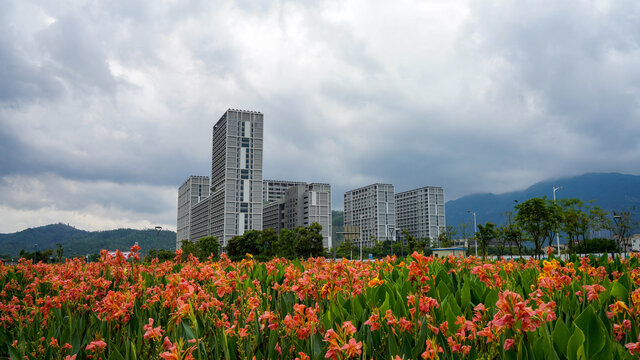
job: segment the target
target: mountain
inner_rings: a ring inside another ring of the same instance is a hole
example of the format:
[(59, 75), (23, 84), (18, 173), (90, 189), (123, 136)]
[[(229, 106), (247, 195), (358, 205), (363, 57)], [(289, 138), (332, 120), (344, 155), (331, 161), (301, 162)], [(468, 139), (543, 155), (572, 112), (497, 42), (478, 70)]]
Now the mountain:
[(175, 249), (176, 233), (172, 231), (163, 230), (158, 233), (158, 240), (156, 244), (156, 234), (154, 229), (141, 230), (129, 229), (122, 229), (92, 232), (78, 229), (68, 225), (59, 223), (33, 228), (10, 234), (0, 234), (0, 255), (18, 256), (22, 249), (28, 252), (33, 252), (37, 250), (56, 249), (56, 244), (60, 243), (64, 247), (64, 256), (74, 256), (98, 253), (102, 249), (128, 251), (137, 241), (142, 250), (142, 254), (151, 249), (164, 249), (171, 250)]
[(556, 199), (577, 198), (587, 202), (595, 199), (594, 204), (607, 211), (620, 210), (640, 209), (640, 176), (615, 173), (589, 173), (583, 175), (544, 181), (535, 184), (525, 190), (498, 194), (476, 194), (462, 197), (445, 203), (446, 221), (447, 225), (457, 226), (466, 223), (471, 233), (473, 225), (473, 216), (468, 210), (476, 213), (477, 224), (482, 224), (489, 222), (502, 225), (505, 221), (505, 211), (514, 211), (515, 201), (522, 202), (534, 197), (542, 197), (553, 198), (553, 187), (563, 187), (556, 191)]

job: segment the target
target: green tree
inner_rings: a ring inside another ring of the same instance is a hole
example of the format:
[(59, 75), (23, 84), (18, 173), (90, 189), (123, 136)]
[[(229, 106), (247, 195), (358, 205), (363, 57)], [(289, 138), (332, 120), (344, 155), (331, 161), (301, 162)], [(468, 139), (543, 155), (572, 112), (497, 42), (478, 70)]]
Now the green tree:
[(58, 263), (61, 263), (63, 259), (64, 249), (62, 245), (63, 244), (57, 243), (56, 246), (57, 247), (55, 251)]
[(488, 252), (489, 243), (496, 238), (495, 224), (491, 223), (492, 222), (487, 222), (484, 226), (480, 224), (478, 226), (478, 231), (476, 234), (476, 238), (478, 242), (479, 249), (482, 255), (483, 261), (486, 257)]
[(632, 211), (625, 210), (627, 211), (613, 211), (613, 221), (611, 224), (611, 229), (615, 236), (618, 249), (618, 253), (630, 251), (631, 246), (630, 242), (631, 238), (630, 237), (632, 230), (638, 225), (633, 216)]
[(220, 251), (220, 246), (219, 242), (216, 238), (212, 236), (207, 236), (209, 237), (204, 237), (199, 239), (196, 243), (197, 250), (199, 259), (202, 260), (209, 258), (211, 256), (213, 260), (218, 260)]
[(413, 236), (409, 233), (408, 229), (404, 229), (400, 232), (403, 234), (404, 240), (402, 241), (406, 241), (407, 245), (409, 249), (409, 254), (412, 254), (417, 245), (417, 242), (414, 236)]
[(260, 243), (261, 253), (258, 257), (259, 260), (265, 261), (271, 259), (277, 255), (278, 235), (274, 228), (267, 228), (262, 230), (261, 241)]
[(261, 232), (257, 230), (248, 230), (243, 235), (232, 237), (229, 241), (226, 248), (226, 252), (230, 259), (234, 261), (238, 261), (244, 258), (248, 254), (255, 256), (261, 254)]
[(449, 247), (453, 245), (453, 239), (457, 233), (457, 230), (452, 226), (447, 226), (444, 230), (440, 232), (438, 239), (439, 241), (440, 247)]
[(542, 247), (547, 237), (552, 241), (554, 232), (558, 224), (559, 214), (556, 207), (552, 207), (546, 197), (541, 198), (532, 198), (515, 206), (517, 213), (515, 219), (516, 222), (523, 231), (527, 235), (534, 246), (534, 254), (538, 259), (542, 251)]
[(295, 258), (296, 254), (294, 246), (295, 240), (295, 235), (293, 230), (287, 229), (281, 229), (280, 234), (278, 238), (277, 248), (277, 252), (278, 256), (286, 258), (291, 259)]
[(323, 240), (321, 232), (322, 226), (315, 222), (308, 227), (299, 226), (294, 229), (294, 244), (296, 256), (307, 258), (308, 257), (316, 257), (324, 255)]

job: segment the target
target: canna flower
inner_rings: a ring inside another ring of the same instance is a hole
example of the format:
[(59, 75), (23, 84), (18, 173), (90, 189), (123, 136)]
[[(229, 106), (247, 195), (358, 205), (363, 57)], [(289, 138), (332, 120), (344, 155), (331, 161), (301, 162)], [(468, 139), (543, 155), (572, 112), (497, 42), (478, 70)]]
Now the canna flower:
[(439, 358), (438, 353), (443, 353), (443, 348), (437, 344), (436, 340), (431, 339), (427, 339), (429, 340), (426, 340), (426, 350), (421, 355), (422, 358), (426, 360), (429, 359), (434, 359)]
[(377, 277), (375, 277), (368, 282), (368, 286), (372, 288), (375, 287), (379, 286), (387, 282), (385, 281), (387, 280), (381, 280)]
[(147, 319), (149, 320), (148, 324), (144, 325), (143, 328), (146, 331), (143, 337), (146, 340), (152, 339), (153, 340), (157, 339), (161, 337), (164, 331), (159, 327), (153, 328), (154, 319), (152, 318)]
[(515, 341), (514, 339), (506, 339), (504, 344), (504, 348), (505, 350), (509, 350), (513, 345)]
[(91, 342), (89, 345), (88, 344), (85, 348), (86, 351), (93, 352), (97, 350), (98, 352), (102, 352), (105, 348), (107, 345), (104, 341), (100, 340), (96, 341)]
[(350, 338), (348, 343), (341, 347), (340, 349), (345, 355), (346, 353), (347, 358), (350, 358), (358, 356), (361, 354), (362, 342), (356, 342), (356, 340), (352, 338)]

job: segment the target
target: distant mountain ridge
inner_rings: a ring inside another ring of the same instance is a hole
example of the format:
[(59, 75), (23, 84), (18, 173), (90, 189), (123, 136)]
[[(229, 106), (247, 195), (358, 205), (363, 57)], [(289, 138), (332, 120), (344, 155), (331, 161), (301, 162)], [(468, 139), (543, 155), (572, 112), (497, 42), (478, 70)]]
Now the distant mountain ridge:
[(102, 231), (86, 231), (61, 223), (48, 225), (32, 228), (9, 234), (0, 234), (0, 255), (18, 256), (19, 252), (23, 249), (28, 252), (33, 252), (38, 250), (55, 249), (58, 242), (64, 247), (64, 256), (77, 256), (97, 253), (103, 249), (113, 250), (118, 249), (126, 251), (137, 242), (144, 253), (151, 249), (164, 249), (171, 250), (175, 249), (176, 233), (168, 230), (159, 231), (157, 244), (155, 229), (138, 230), (134, 229), (121, 229)]
[(473, 215), (467, 211), (475, 212), (478, 224), (489, 222), (500, 224), (505, 222), (505, 212), (514, 210), (515, 201), (522, 202), (534, 197), (542, 197), (553, 198), (553, 187), (563, 187), (556, 192), (556, 199), (569, 198), (576, 198), (581, 199), (585, 202), (595, 200), (594, 204), (607, 211), (618, 210), (629, 210), (634, 207), (640, 210), (640, 176), (615, 173), (589, 173), (578, 176), (553, 179), (537, 183), (524, 190), (499, 194), (476, 194), (465, 196), (445, 203), (446, 225), (456, 226), (460, 224), (468, 224), (471, 229), (473, 225)]

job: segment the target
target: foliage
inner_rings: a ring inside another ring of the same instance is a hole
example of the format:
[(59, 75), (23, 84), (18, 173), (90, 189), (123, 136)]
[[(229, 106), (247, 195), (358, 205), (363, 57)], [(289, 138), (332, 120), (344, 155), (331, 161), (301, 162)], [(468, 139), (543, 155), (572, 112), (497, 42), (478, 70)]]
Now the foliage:
[(515, 217), (516, 222), (533, 244), (535, 250), (535, 254), (541, 254), (543, 245), (545, 240), (553, 241), (554, 229), (557, 228), (560, 217), (558, 207), (553, 203), (544, 197), (542, 198), (532, 198), (515, 206), (517, 213)]
[[(219, 259), (220, 247), (218, 240), (212, 236), (200, 238), (195, 242), (187, 240), (183, 240), (181, 245), (182, 255), (184, 260), (188, 259), (189, 255), (192, 255), (202, 261), (210, 257), (210, 255), (214, 259)], [(166, 253), (162, 253), (163, 257), (166, 257)], [(157, 253), (159, 255), (161, 254)]]
[(219, 261), (199, 260), (195, 256), (185, 260), (178, 253), (175, 260), (140, 263), (136, 247), (128, 259), (118, 252), (114, 258), (104, 252), (98, 262), (86, 263), (80, 258), (57, 264), (34, 263), (24, 259), (14, 266), (0, 265), (0, 356), (24, 359), (212, 359), (360, 359), (577, 359), (632, 359), (640, 350), (640, 268), (638, 258), (574, 257), (570, 261), (544, 260), (486, 262), (474, 257), (433, 258), (416, 253), (403, 259), (391, 257), (376, 261), (329, 261), (323, 258), (290, 261), (282, 258), (260, 263), (249, 257), (233, 263), (224, 254)]
[(637, 227), (637, 223), (634, 219), (632, 211), (613, 211), (613, 223), (611, 229), (615, 234), (619, 252), (623, 251), (626, 252), (630, 250), (631, 246), (630, 238), (631, 232), (634, 227)]
[(483, 259), (485, 259), (488, 253), (487, 253), (489, 245), (497, 236), (496, 230), (495, 228), (495, 224), (488, 222), (484, 225), (478, 224), (478, 231), (476, 234), (476, 238), (478, 242), (478, 247)]
[(103, 231), (95, 231), (91, 232), (82, 230), (63, 224), (54, 224), (45, 226), (33, 228), (10, 234), (0, 234), (0, 247), (1, 251), (17, 258), (21, 249), (32, 253), (38, 250), (51, 249), (57, 249), (57, 243), (64, 247), (64, 257), (84, 256), (90, 254), (97, 254), (102, 249), (125, 251), (137, 242), (143, 249), (160, 249), (175, 250), (176, 232), (165, 230), (159, 231), (157, 243), (154, 229), (139, 230), (131, 229), (122, 229)]
[(451, 226), (445, 226), (447, 227), (443, 230), (445, 231), (440, 232), (438, 239), (440, 248), (441, 247), (448, 247), (452, 246), (454, 242), (453, 240), (457, 233), (457, 231), (455, 227)]

